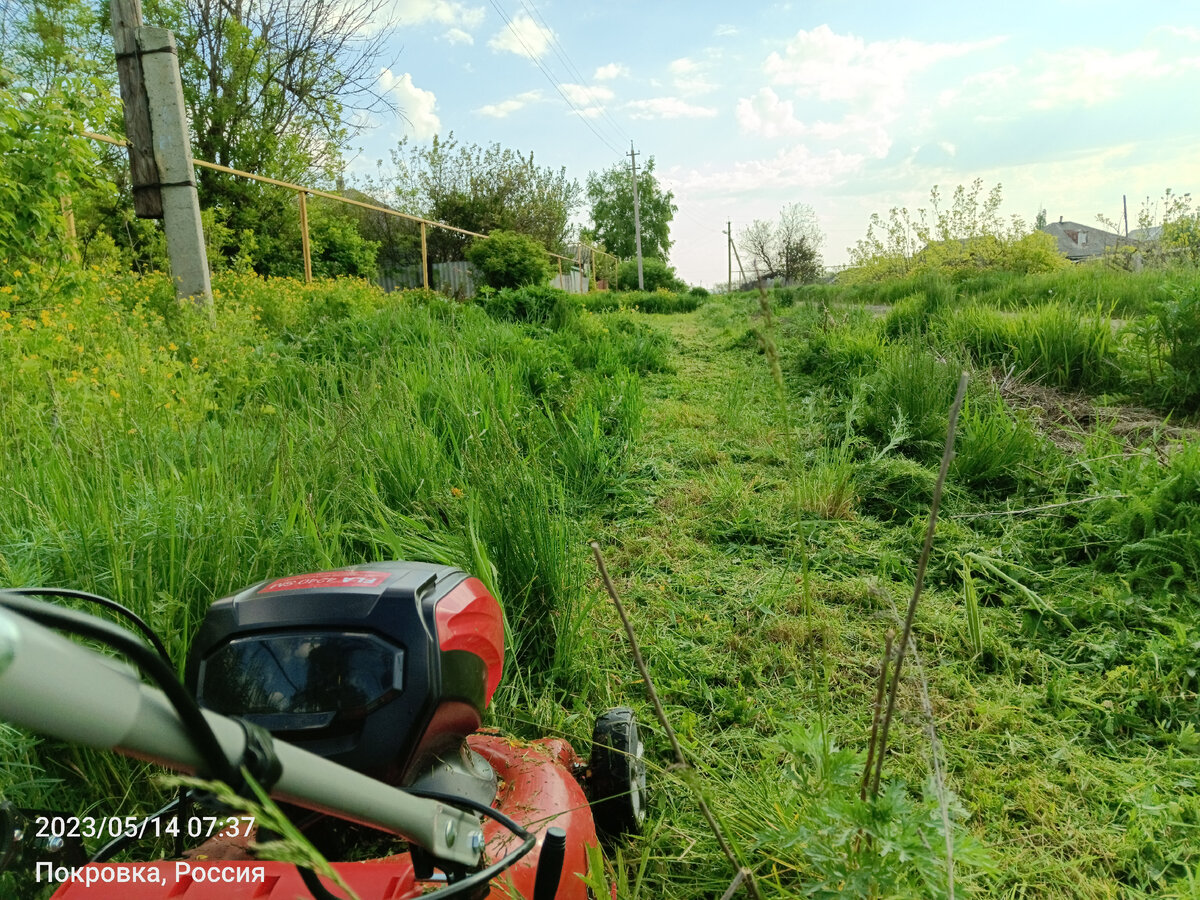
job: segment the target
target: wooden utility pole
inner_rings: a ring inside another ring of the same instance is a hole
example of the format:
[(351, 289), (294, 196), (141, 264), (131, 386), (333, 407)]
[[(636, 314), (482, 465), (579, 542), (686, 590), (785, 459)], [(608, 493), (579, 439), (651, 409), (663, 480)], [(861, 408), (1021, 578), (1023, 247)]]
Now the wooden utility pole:
[(1123, 209), (1125, 233), (1125, 237), (1128, 237), (1129, 232), (1128, 223), (1127, 196), (1123, 194)]
[(636, 153), (631, 139), (631, 150), (629, 154), (631, 161), (633, 181), (633, 193), (636, 255), (637, 259), (638, 283), (639, 290), (644, 290), (644, 283), (639, 204), (636, 164)]
[(140, 0), (111, 0), (112, 26), (129, 147), (136, 214), (143, 218), (162, 218), (177, 300), (190, 300), (211, 310), (213, 300), (190, 146), (175, 40), (169, 30), (142, 25)]

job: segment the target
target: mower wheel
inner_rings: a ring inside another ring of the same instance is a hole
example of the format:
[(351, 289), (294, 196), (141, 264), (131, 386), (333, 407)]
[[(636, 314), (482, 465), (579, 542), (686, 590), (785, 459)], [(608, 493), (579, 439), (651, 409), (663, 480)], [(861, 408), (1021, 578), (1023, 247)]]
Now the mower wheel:
[(593, 733), (588, 782), (591, 795), (593, 816), (598, 831), (609, 838), (640, 832), (646, 817), (646, 772), (643, 744), (639, 736), (636, 719), (631, 709), (623, 707), (609, 710), (597, 719)]

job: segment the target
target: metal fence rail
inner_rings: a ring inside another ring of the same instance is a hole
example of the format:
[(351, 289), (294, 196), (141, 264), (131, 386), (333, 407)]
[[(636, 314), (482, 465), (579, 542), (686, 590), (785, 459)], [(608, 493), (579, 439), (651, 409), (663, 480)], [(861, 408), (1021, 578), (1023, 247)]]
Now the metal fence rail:
[[(313, 281), (306, 198), (310, 195), (358, 207), (419, 224), (420, 230), (422, 287), (431, 288), (427, 241), (427, 228), (441, 229), (485, 240), (488, 235), (400, 212), (388, 207), (348, 198), (336, 193), (295, 184), (199, 159), (191, 158), (193, 165), (280, 187), (296, 192), (299, 204), (305, 282)], [(579, 241), (575, 257), (569, 257), (547, 251), (557, 262), (557, 276), (551, 282), (577, 293), (587, 293), (587, 280), (584, 274), (584, 251), (586, 247), (590, 263), (594, 255), (613, 259), (615, 271), (620, 265), (617, 257)], [(466, 262), (434, 264), (435, 274), (440, 267), (447, 267), (443, 282), (450, 285), (456, 295), (467, 289), (466, 297), (474, 293), (474, 285), (469, 270), (452, 267), (466, 267)], [(381, 285), (389, 290), (399, 286), (412, 286), (406, 269), (381, 274)], [(128, 146), (125, 140), (84, 130), (80, 134), (90, 139), (122, 147)], [(569, 265), (564, 276), (564, 261)]]

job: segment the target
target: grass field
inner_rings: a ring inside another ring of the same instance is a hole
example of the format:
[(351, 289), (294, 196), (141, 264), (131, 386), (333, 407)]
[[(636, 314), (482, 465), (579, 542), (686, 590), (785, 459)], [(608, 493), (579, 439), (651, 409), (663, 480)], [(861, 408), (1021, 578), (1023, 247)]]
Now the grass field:
[[(648, 733), (653, 797), (646, 834), (610, 855), (621, 898), (720, 897), (733, 875), (676, 773), (587, 552), (596, 538), (634, 618), (654, 679), (711, 803), (767, 896), (946, 897), (950, 845), (956, 896), (1117, 898), (1200, 896), (1200, 680), (1197, 669), (1200, 574), (1200, 450), (1189, 427), (1196, 282), (1181, 276), (1120, 300), (1126, 327), (1108, 321), (1119, 300), (1069, 269), (1057, 300), (1037, 293), (1061, 288), (996, 279), (1005, 301), (947, 282), (778, 293), (765, 309), (757, 297), (694, 298), (594, 313), (548, 295), (499, 298), (486, 311), (421, 294), (387, 299), (367, 288), (232, 278), (219, 284), (218, 330), (175, 311), (165, 281), (84, 279), (73, 302), (32, 315), (12, 304), (3, 351), (0, 582), (57, 584), (105, 593), (146, 613), (180, 661), (198, 617), (211, 599), (266, 576), (389, 556), (458, 563), (484, 578), (504, 601), (513, 651), (494, 723), (519, 734), (563, 733), (585, 747), (595, 713), (611, 705), (634, 704)], [(21, 802), (134, 814), (159, 800), (144, 767), (42, 744), (2, 729), (0, 791)], [(955, 383), (962, 367), (972, 373), (968, 393), (878, 800), (858, 799), (884, 638), (909, 600)], [(852, 307), (888, 304), (885, 316)]]

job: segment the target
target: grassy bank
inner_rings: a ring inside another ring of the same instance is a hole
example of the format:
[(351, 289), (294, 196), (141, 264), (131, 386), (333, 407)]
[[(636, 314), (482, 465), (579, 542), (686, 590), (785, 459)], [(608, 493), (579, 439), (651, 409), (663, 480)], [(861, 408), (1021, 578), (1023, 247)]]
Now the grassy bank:
[[(1194, 291), (1200, 283), (1200, 274), (1194, 269), (1147, 268), (1139, 273), (1098, 262), (1071, 266), (1044, 273), (1023, 275), (1011, 272), (963, 270), (940, 278), (950, 284), (961, 298), (1007, 310), (1056, 302), (1087, 310), (1100, 306), (1123, 318), (1147, 314), (1156, 304), (1168, 301), (1180, 291)], [(930, 272), (874, 283), (808, 285), (789, 289), (784, 296), (813, 301), (878, 304), (891, 303), (921, 291), (930, 279)]]

